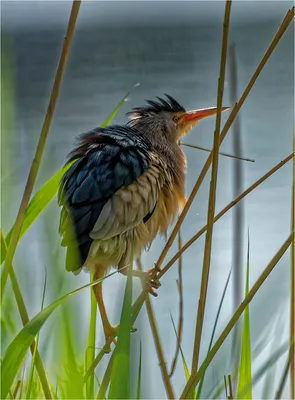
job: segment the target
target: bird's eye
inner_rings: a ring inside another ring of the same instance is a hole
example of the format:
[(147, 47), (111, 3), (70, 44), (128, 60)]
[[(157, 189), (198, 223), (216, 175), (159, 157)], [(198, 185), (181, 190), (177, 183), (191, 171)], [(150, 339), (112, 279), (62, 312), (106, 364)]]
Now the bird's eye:
[(173, 120), (176, 124), (179, 120), (181, 118), (178, 116), (174, 116), (173, 119)]

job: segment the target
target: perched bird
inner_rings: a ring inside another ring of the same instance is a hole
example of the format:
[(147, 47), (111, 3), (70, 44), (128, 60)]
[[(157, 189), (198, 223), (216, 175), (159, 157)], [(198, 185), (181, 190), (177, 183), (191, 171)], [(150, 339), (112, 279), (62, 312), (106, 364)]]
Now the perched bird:
[[(115, 267), (123, 274), (127, 273), (126, 266), (131, 265), (144, 249), (148, 248), (158, 233), (165, 234), (169, 226), (185, 203), (186, 158), (179, 145), (180, 138), (189, 132), (200, 119), (216, 114), (217, 108), (209, 108), (187, 111), (172, 96), (166, 95), (166, 99), (160, 98), (156, 101), (147, 101), (147, 105), (134, 108), (127, 114), (131, 120), (125, 125), (112, 125), (105, 128), (95, 128), (81, 135), (78, 140), (77, 147), (69, 154), (68, 161), (71, 165), (64, 175), (59, 190), (59, 203), (61, 207), (60, 230), (63, 246), (67, 247), (66, 269), (78, 274), (83, 267), (94, 270), (94, 280), (105, 276), (111, 267)], [(102, 319), (106, 340), (115, 333), (116, 327), (112, 326), (108, 319), (103, 300), (101, 282), (93, 287)], [(134, 277), (147, 278), (151, 294), (160, 285), (155, 278), (155, 269), (145, 272), (133, 270)]]

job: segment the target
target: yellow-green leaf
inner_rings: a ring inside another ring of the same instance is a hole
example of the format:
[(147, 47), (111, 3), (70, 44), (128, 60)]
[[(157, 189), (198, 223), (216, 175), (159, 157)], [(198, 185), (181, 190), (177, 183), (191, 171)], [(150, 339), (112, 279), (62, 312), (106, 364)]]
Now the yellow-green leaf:
[(114, 351), (114, 359), (110, 382), (109, 399), (130, 399), (130, 336), (132, 321), (132, 264), (128, 268), (128, 272), (123, 305), (122, 310), (118, 338), (116, 347)]
[[(244, 316), (242, 338), (242, 344), (240, 364), (239, 373), (239, 377), (237, 391), (237, 399), (252, 399), (252, 378), (251, 363), (252, 365), (251, 356), (251, 340), (250, 327), (249, 306), (247, 306), (244, 312)], [(248, 233), (248, 245), (247, 256), (246, 279), (245, 296), (247, 296), (249, 289), (249, 251), (250, 247), (249, 232)], [(243, 389), (247, 388), (246, 391)]]
[(44, 324), (56, 308), (62, 304), (67, 299), (85, 289), (92, 286), (116, 273), (116, 271), (103, 278), (92, 282), (63, 296), (59, 299), (38, 313), (33, 319), (29, 321), (13, 340), (8, 347), (4, 356), (1, 366), (1, 376), (2, 380), (1, 393), (1, 398), (4, 399), (6, 398), (21, 364), (34, 338), (38, 333)]

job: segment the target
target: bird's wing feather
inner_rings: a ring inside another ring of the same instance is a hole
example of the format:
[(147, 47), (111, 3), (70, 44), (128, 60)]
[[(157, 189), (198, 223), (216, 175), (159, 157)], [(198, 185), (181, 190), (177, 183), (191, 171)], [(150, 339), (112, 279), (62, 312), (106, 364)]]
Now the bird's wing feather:
[(93, 239), (97, 239), (106, 240), (123, 233), (136, 226), (152, 213), (156, 205), (162, 180), (160, 166), (153, 162), (149, 169), (131, 184), (120, 189), (109, 199), (103, 208), (89, 236)]
[[(103, 238), (103, 231), (106, 230), (107, 238), (111, 234), (120, 233), (132, 225), (140, 222), (151, 212), (154, 206), (151, 201), (145, 201), (141, 205), (141, 200), (151, 192), (153, 200), (156, 198), (156, 186), (149, 180), (154, 178), (155, 171), (146, 176), (145, 173), (153, 170), (151, 158), (152, 151), (148, 142), (130, 128), (119, 126), (112, 126), (105, 129), (97, 129), (82, 136), (79, 147), (74, 150), (73, 154), (74, 162), (64, 175), (59, 190), (59, 202), (62, 207), (60, 222), (60, 232), (63, 237), (61, 245), (68, 247), (67, 258), (67, 270), (74, 270), (79, 269), (86, 259), (93, 239), (98, 237)], [(79, 248), (79, 262), (73, 260), (71, 253), (75, 247)], [(149, 175), (154, 177), (149, 179)]]

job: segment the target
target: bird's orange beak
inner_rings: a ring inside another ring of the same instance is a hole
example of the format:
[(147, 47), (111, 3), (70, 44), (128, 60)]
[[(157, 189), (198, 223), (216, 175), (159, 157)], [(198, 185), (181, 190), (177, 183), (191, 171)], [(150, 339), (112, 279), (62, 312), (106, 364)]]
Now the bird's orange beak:
[[(195, 123), (204, 118), (207, 117), (214, 115), (217, 113), (217, 107), (209, 107), (211, 108), (206, 108), (194, 110), (183, 113), (182, 117), (181, 118), (182, 123), (188, 124), (191, 123)], [(221, 110), (222, 112), (227, 110), (230, 108), (228, 107), (222, 107)]]

